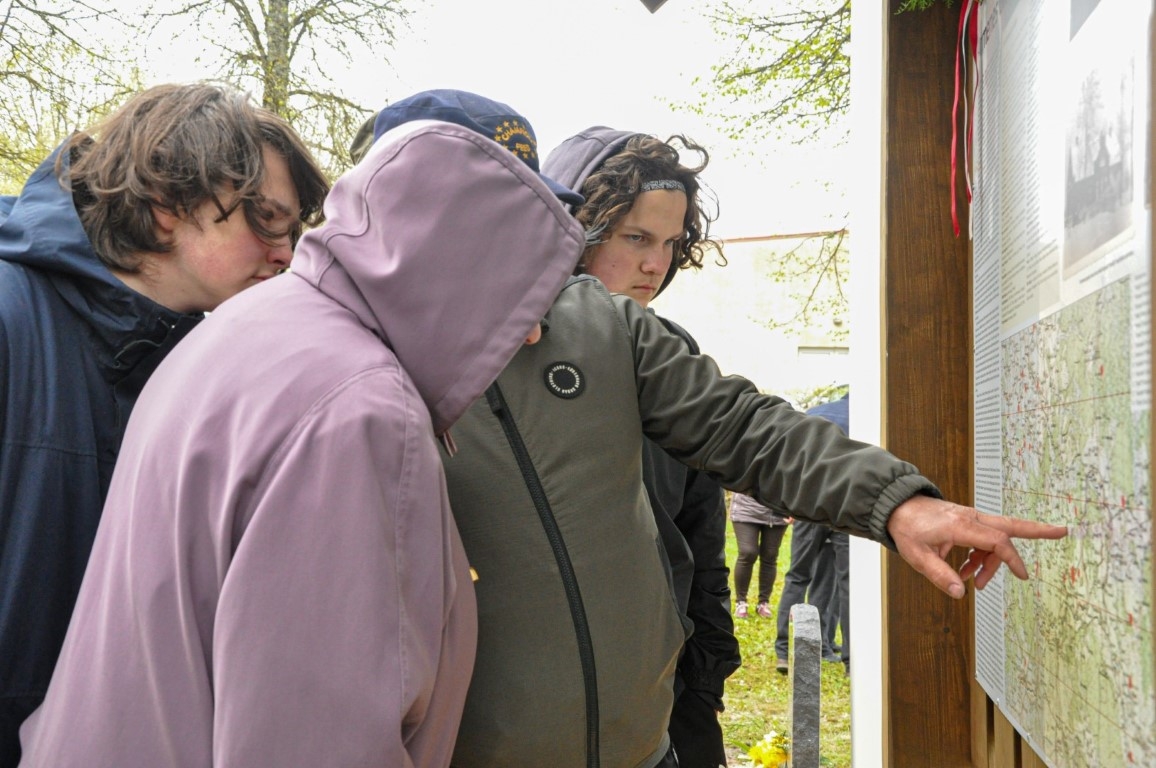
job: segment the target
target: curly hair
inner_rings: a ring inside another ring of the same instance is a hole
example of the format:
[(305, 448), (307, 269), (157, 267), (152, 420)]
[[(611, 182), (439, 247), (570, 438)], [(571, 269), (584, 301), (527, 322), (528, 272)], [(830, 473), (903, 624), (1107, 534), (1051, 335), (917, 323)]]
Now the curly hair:
[[(688, 204), (684, 220), (684, 232), (676, 247), (674, 263), (678, 269), (702, 268), (706, 251), (715, 251), (717, 264), (726, 265), (720, 242), (709, 237), (709, 226), (717, 217), (717, 211), (709, 213), (703, 203), (698, 177), (708, 164), (709, 155), (706, 149), (681, 135), (674, 135), (665, 142), (654, 136), (639, 134), (629, 138), (621, 150), (605, 160), (599, 168), (588, 176), (580, 191), (586, 199), (575, 215), (586, 231), (586, 247), (579, 263), (579, 271), (584, 271), (588, 258), (596, 247), (604, 242), (603, 235), (610, 232), (632, 208), (644, 182), (667, 179), (677, 180), (685, 186)], [(695, 165), (681, 165), (679, 145), (686, 152), (697, 154), (700, 161)]]
[[(207, 201), (213, 202), (221, 222), (241, 207), (253, 233), (269, 245), (287, 236), (295, 243), (303, 225), (319, 224), (329, 182), (297, 133), (282, 118), (253, 104), (247, 95), (222, 86), (200, 83), (159, 85), (138, 93), (102, 122), (67, 139), (56, 161), (56, 174), (66, 189), (70, 186), (81, 223), (99, 259), (110, 269), (135, 274), (142, 267), (142, 253), (168, 253), (174, 246), (157, 235), (153, 208), (181, 216), (190, 215)], [(285, 157), (301, 208), (299, 220), (287, 231), (270, 229), (271, 213), (261, 192), (265, 169), (263, 151), (267, 146)]]

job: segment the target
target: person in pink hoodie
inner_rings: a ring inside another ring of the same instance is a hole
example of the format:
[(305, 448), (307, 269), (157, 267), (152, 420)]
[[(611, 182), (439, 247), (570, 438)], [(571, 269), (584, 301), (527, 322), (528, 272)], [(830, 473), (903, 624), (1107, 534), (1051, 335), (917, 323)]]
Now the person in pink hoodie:
[[(440, 91), (396, 103), (377, 118), (384, 133), (357, 166), (336, 181), (325, 205), (326, 224), (303, 235), (288, 273), (226, 301), (164, 361), (145, 388), (130, 420), (72, 622), (44, 703), (21, 728), (25, 766), (108, 766), (445, 766), (449, 763), (474, 662), (476, 611), (468, 563), (449, 508), (437, 442), (452, 447), (449, 429), (526, 341), (539, 335), (538, 324), (581, 255), (584, 233), (555, 195), (566, 192), (526, 165), (537, 146), (528, 122), (504, 105), (464, 92)], [(521, 130), (482, 135), (468, 127), (500, 111)]]

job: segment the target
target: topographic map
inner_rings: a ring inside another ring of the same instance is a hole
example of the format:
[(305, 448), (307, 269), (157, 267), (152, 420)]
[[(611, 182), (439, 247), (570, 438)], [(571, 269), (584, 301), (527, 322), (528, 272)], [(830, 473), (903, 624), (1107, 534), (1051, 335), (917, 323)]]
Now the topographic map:
[(1129, 281), (1119, 280), (1003, 341), (1001, 382), (1005, 514), (1069, 525), (1070, 535), (1061, 542), (1016, 542), (1032, 571), (1030, 581), (1005, 579), (1006, 712), (1035, 750), (1054, 768), (1094, 766), (1156, 766), (1156, 698), (1154, 694), (1152, 628), (1152, 539), (1149, 476), (1149, 412), (1133, 412), (1130, 388)]

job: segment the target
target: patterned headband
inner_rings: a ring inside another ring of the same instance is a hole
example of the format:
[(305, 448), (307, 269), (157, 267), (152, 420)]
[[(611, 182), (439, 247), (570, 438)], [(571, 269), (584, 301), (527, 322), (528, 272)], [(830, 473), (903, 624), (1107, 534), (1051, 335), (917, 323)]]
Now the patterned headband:
[(686, 192), (685, 185), (680, 181), (672, 179), (659, 179), (643, 182), (639, 191), (643, 192), (657, 190), (676, 190)]

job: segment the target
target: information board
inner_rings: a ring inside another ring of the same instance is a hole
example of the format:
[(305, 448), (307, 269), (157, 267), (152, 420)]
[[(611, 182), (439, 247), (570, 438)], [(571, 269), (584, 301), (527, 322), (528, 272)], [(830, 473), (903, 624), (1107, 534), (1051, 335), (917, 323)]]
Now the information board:
[(1152, 4), (1135, 0), (986, 0), (980, 6), (974, 146), (973, 261), (975, 503), (981, 510), (1069, 525), (1069, 537), (1059, 542), (1019, 543), (1033, 578), (1024, 583), (1002, 572), (976, 596), (976, 667), (979, 683), (1035, 751), (1052, 768), (1156, 765), (1156, 687), (1154, 683), (1151, 476), (1151, 210), (1148, 147), (1152, 59), (1148, 37)]

